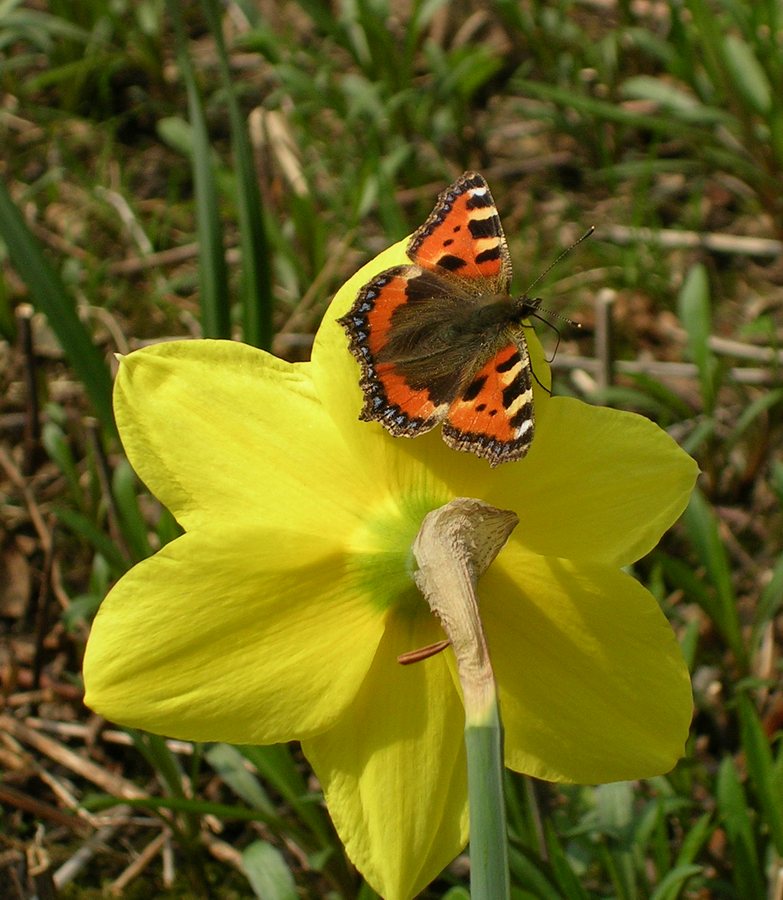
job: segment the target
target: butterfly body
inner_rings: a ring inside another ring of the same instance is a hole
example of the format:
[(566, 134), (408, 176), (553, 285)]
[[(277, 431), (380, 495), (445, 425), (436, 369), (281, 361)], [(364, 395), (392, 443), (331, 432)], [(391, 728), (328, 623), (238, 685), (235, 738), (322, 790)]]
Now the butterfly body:
[(365, 399), (360, 419), (380, 422), (394, 436), (415, 437), (443, 423), (442, 436), (449, 446), (487, 459), (491, 465), (522, 458), (528, 451), (534, 432), (532, 376), (525, 332), (525, 319), (537, 308), (538, 300), (510, 297), (511, 259), (494, 202), (481, 174), (468, 172), (441, 194), (431, 215), (411, 238), (406, 251), (412, 264), (397, 266), (380, 273), (361, 289), (352, 308), (340, 320), (349, 337), (350, 349), (362, 368), (360, 383)]

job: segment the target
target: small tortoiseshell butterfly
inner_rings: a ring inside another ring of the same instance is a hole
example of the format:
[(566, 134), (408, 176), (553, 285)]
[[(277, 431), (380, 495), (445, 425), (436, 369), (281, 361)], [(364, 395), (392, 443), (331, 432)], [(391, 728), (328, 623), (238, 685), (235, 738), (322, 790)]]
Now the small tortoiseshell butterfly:
[(359, 362), (365, 402), (359, 419), (379, 421), (394, 436), (415, 437), (442, 423), (442, 437), (449, 446), (487, 459), (491, 466), (520, 459), (529, 451), (534, 432), (532, 373), (523, 320), (536, 311), (540, 300), (508, 295), (512, 271), (507, 243), (493, 198), (482, 175), (468, 171), (441, 194), (429, 218), (411, 237), (406, 251), (413, 264), (396, 266), (379, 274), (361, 289), (351, 310), (339, 320), (350, 338), (350, 350)]

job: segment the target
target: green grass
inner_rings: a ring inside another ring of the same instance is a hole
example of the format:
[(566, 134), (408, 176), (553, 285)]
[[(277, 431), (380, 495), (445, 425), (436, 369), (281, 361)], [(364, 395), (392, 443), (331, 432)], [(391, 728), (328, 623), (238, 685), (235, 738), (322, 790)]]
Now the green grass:
[[(87, 625), (110, 584), (129, 566), (175, 536), (177, 527), (132, 475), (114, 433), (109, 401), (112, 354), (167, 335), (237, 336), (295, 359), (306, 358), (311, 336), (332, 293), (366, 258), (423, 222), (439, 189), (465, 168), (479, 168), (491, 183), (508, 235), (520, 290), (591, 223), (599, 232), (540, 286), (547, 306), (581, 319), (584, 337), (566, 333), (559, 353), (591, 354), (592, 299), (601, 287), (615, 291), (615, 357), (693, 362), (694, 376), (667, 379), (648, 372), (621, 378), (601, 399), (643, 411), (663, 424), (696, 458), (704, 475), (685, 516), (657, 550), (634, 568), (660, 600), (680, 638), (693, 675), (696, 712), (687, 755), (671, 774), (646, 782), (595, 787), (556, 787), (507, 774), (512, 894), (515, 898), (772, 897), (783, 855), (783, 763), (778, 612), (783, 604), (781, 366), (720, 356), (709, 341), (715, 334), (778, 350), (783, 336), (776, 268), (746, 255), (602, 240), (602, 224), (783, 238), (783, 114), (780, 4), (693, 0), (641, 6), (499, 2), (465, 17), (443, 2), (414, 2), (407, 17), (382, 0), (332, 4), (311, 0), (271, 6), (265, 16), (251, 3), (190, 5), (93, 1), (84, 4), (0, 2), (0, 135), (5, 149), (0, 201), (0, 379), (0, 440), (27, 476), (27, 500), (5, 466), (0, 475), (3, 553), (21, 557), (61, 602), (38, 616), (47, 636), (40, 661), (67, 682), (76, 683)], [(194, 747), (175, 755), (160, 738), (134, 734), (132, 744), (94, 748), (96, 760), (138, 787), (133, 805), (166, 822), (183, 877), (168, 895), (158, 857), (141, 876), (147, 896), (200, 894), (223, 883), (224, 895), (374, 897), (347, 863), (297, 748)], [(25, 408), (15, 309), (24, 300), (35, 307), (36, 378), (44, 419), (38, 451), (22, 465), (19, 419)], [(129, 864), (128, 852), (111, 854), (78, 875), (67, 896), (84, 897)], [(33, 640), (36, 593), (29, 586), (26, 606), (12, 617), (11, 641)], [(247, 880), (204, 843), (204, 822), (246, 861)], [(425, 896), (461, 898), (466, 879), (458, 866), (446, 872)], [(5, 806), (19, 845), (32, 841), (37, 815)], [(74, 839), (49, 831), (49, 850), (60, 861), (76, 850)], [(729, 370), (738, 365), (763, 371), (766, 385), (739, 383)], [(129, 825), (124, 840), (138, 853), (153, 832)], [(55, 557), (47, 550), (31, 507), (55, 533)], [(79, 780), (78, 800), (97, 809), (109, 800), (86, 796), (95, 789)], [(561, 375), (557, 390), (597, 396)], [(53, 717), (86, 719), (75, 701)], [(40, 782), (22, 786), (56, 805)]]

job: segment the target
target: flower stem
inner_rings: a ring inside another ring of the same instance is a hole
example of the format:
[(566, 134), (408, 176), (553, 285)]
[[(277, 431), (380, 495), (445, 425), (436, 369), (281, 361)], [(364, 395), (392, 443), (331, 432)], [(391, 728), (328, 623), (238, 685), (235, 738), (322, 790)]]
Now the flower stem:
[(471, 900), (501, 900), (510, 896), (506, 819), (503, 785), (503, 734), (495, 691), (484, 722), (466, 723), (465, 734), (467, 756), (470, 826)]
[(470, 818), (471, 900), (506, 900), (510, 895), (505, 807), (503, 788), (503, 757), (502, 734), (495, 682), (481, 621), (476, 590), (478, 580), (503, 546), (518, 520), (514, 513), (493, 508), (481, 501), (459, 498), (425, 516), (413, 549), (419, 566), (415, 580), (441, 624), (454, 652), (464, 703)]

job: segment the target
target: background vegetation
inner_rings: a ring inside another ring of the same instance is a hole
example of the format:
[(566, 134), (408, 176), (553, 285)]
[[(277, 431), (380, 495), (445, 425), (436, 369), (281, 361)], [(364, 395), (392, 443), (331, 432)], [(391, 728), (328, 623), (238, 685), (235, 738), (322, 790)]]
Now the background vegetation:
[[(659, 548), (635, 568), (670, 616), (692, 670), (696, 711), (687, 756), (671, 774), (647, 782), (568, 788), (508, 777), (515, 898), (778, 898), (783, 896), (783, 695), (781, 685), (783, 354), (783, 6), (776, 0), (574, 0), (476, 3), (435, 0), (315, 0), (166, 3), (161, 0), (0, 0), (0, 239), (0, 667), (6, 708), (0, 718), (0, 892), (4, 896), (99, 896), (102, 888), (132, 896), (373, 897), (347, 863), (297, 747), (190, 746), (117, 730), (80, 706), (80, 660), (91, 617), (113, 580), (176, 533), (176, 525), (135, 480), (116, 440), (109, 403), (113, 354), (168, 336), (233, 336), (302, 360), (331, 294), (363, 261), (422, 222), (442, 186), (469, 167), (484, 172), (502, 212), (520, 291), (590, 223), (598, 232), (539, 286), (547, 304), (584, 324), (577, 338), (567, 331), (559, 349), (557, 391), (642, 411), (667, 428), (697, 459), (704, 475), (687, 513)], [(464, 861), (457, 860), (425, 896), (466, 897)]]

